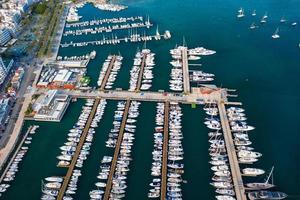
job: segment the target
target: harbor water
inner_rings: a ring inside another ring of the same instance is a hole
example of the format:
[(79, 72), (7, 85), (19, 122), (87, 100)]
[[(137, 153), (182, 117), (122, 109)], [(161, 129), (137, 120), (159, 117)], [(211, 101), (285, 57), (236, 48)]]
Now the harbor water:
[[(107, 12), (101, 11), (89, 4), (79, 9), (78, 14), (82, 16), (81, 21), (104, 18), (131, 16), (149, 16), (154, 26), (148, 30), (146, 34), (154, 34), (157, 24), (161, 33), (169, 29), (173, 37), (169, 40), (151, 41), (144, 43), (124, 43), (116, 45), (93, 46), (60, 48), (59, 56), (78, 56), (97, 50), (96, 58), (89, 63), (87, 75), (92, 79), (91, 86), (96, 87), (100, 70), (104, 61), (109, 54), (120, 54), (124, 57), (122, 66), (113, 87), (126, 90), (129, 86), (130, 71), (136, 51), (146, 45), (155, 55), (155, 66), (153, 70), (154, 78), (151, 90), (155, 91), (162, 90), (169, 91), (169, 83), (171, 67), (169, 63), (172, 59), (168, 51), (177, 45), (181, 45), (184, 39), (189, 48), (201, 46), (217, 51), (215, 55), (200, 59), (203, 71), (216, 74), (214, 83), (218, 86), (237, 89), (238, 97), (230, 100), (242, 102), (248, 118), (248, 123), (256, 127), (249, 135), (255, 149), (264, 155), (255, 166), (267, 170), (274, 166), (274, 182), (276, 189), (291, 195), (287, 199), (291, 200), (300, 195), (300, 190), (297, 184), (300, 180), (300, 164), (299, 160), (300, 152), (300, 125), (299, 121), (300, 115), (300, 81), (298, 77), (300, 73), (300, 47), (300, 20), (299, 16), (300, 2), (293, 0), (260, 0), (256, 1), (248, 0), (227, 1), (217, 0), (168, 0), (164, 1), (152, 0), (124, 0), (119, 2), (129, 6), (127, 10), (119, 12)], [(41, 182), (44, 177), (58, 175), (64, 176), (67, 169), (56, 167), (59, 148), (66, 140), (68, 131), (76, 122), (80, 113), (84, 100), (79, 100), (70, 105), (62, 121), (57, 123), (27, 121), (24, 126), (23, 133), (31, 123), (41, 125), (33, 137), (31, 146), (20, 166), (16, 178), (9, 189), (0, 199), (11, 200), (21, 199), (30, 200), (40, 199), (41, 193)], [(184, 173), (183, 196), (184, 200), (199, 199), (214, 199), (214, 189), (209, 184), (212, 173), (210, 169), (208, 150), (208, 130), (203, 123), (205, 115), (201, 106), (194, 108), (189, 105), (181, 105), (183, 109), (183, 140), (185, 172)], [(155, 110), (156, 103), (143, 102), (140, 107), (140, 114), (137, 120), (136, 138), (134, 143), (126, 193), (126, 200), (146, 199), (151, 179), (151, 153), (153, 149), (153, 136), (155, 124)], [(95, 189), (94, 185), (102, 157), (106, 155), (112, 155), (113, 151), (109, 150), (105, 146), (109, 131), (112, 127), (113, 113), (116, 108), (117, 101), (108, 101), (103, 118), (99, 124), (91, 150), (91, 154), (85, 162), (80, 179), (76, 199), (88, 199), (88, 192)], [(75, 42), (102, 39), (102, 34), (95, 34), (84, 36), (67, 36), (62, 38), (62, 43), (71, 41)], [(266, 11), (269, 16), (267, 23), (262, 25), (258, 22)], [(245, 11), (245, 18), (237, 19), (237, 11), (241, 6)], [(279, 26), (281, 38), (275, 41), (271, 36)], [(250, 25), (254, 22), (259, 25), (259, 29), (249, 30)], [(289, 21), (284, 24), (280, 24), (279, 20), (283, 16)], [(292, 27), (290, 23), (298, 21), (298, 26)], [(250, 16), (255, 8), (257, 16)], [(128, 33), (120, 30), (120, 34)]]

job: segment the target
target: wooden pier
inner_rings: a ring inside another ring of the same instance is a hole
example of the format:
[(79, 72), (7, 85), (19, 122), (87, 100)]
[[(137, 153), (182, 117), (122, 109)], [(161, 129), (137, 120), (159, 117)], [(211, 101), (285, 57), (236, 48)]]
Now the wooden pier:
[(165, 200), (166, 199), (167, 181), (167, 170), (168, 152), (168, 142), (169, 118), (169, 102), (165, 102), (164, 119), (164, 127), (163, 146), (163, 157), (162, 164), (161, 189), (161, 193), (160, 198), (161, 200)]
[(140, 69), (139, 74), (138, 80), (136, 88), (136, 91), (140, 91), (140, 88), (142, 84), (142, 80), (144, 71), (146, 58), (147, 54), (144, 54), (142, 60)]
[(62, 200), (64, 196), (64, 194), (66, 190), (71, 177), (76, 164), (78, 158), (83, 145), (88, 134), (88, 131), (92, 122), (98, 106), (100, 102), (100, 100), (98, 97), (95, 101), (90, 114), (87, 121), (86, 125), (81, 136), (75, 152), (72, 158), (72, 160), (68, 168), (68, 170), (63, 182), (62, 187), (60, 188), (57, 200)]
[(33, 127), (34, 126), (30, 126), (22, 139), (20, 143), (17, 147), (13, 155), (10, 159), (10, 160), (2, 174), (0, 178), (0, 182), (1, 184), (5, 176), (11, 165), (14, 161), (14, 160), (23, 144), (28, 135)]
[(114, 65), (116, 59), (116, 55), (113, 55), (113, 56), (110, 62), (108, 69), (107, 69), (103, 80), (100, 87), (100, 90), (104, 90), (105, 88), (105, 86), (106, 84), (112, 69)]
[(224, 136), (225, 143), (229, 160), (231, 174), (233, 181), (236, 198), (238, 200), (247, 200), (245, 192), (245, 190), (242, 178), (240, 169), (236, 152), (229, 123), (227, 116), (226, 110), (225, 106), (223, 102), (218, 102), (218, 106), (221, 123)]
[(126, 102), (125, 109), (123, 115), (122, 121), (119, 133), (118, 138), (115, 149), (113, 159), (111, 165), (109, 176), (107, 182), (103, 199), (105, 200), (109, 200), (110, 193), (112, 185), (112, 182), (115, 171), (116, 166), (120, 150), (122, 139), (123, 141), (123, 137), (127, 119), (128, 114), (130, 105), (130, 100), (127, 100)]
[(182, 58), (182, 62), (183, 78), (183, 82), (184, 92), (185, 94), (189, 94), (190, 92), (190, 87), (189, 70), (188, 58), (188, 54), (187, 50), (188, 51), (187, 47), (185, 47), (181, 49)]

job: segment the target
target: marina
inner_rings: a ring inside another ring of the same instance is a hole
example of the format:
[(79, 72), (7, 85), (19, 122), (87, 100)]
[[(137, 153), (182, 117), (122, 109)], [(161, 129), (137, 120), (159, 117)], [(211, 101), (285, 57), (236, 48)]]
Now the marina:
[[(45, 87), (34, 86), (34, 95), (43, 94), (53, 87), (61, 94), (69, 97), (70, 101), (60, 122), (39, 122), (27, 120), (22, 128), (24, 136), (15, 150), (10, 163), (3, 169), (0, 184), (0, 199), (55, 199), (64, 200), (89, 199), (93, 200), (108, 199), (172, 199), (176, 200), (187, 199), (249, 200), (260, 199), (292, 199), (295, 190), (290, 182), (286, 188), (282, 163), (267, 148), (265, 143), (278, 147), (277, 143), (281, 144), (287, 140), (279, 141), (273, 139), (263, 123), (255, 120), (255, 115), (269, 116), (265, 101), (260, 102), (254, 98), (263, 98), (267, 83), (260, 83), (261, 90), (248, 95), (243, 92), (244, 88), (249, 94), (248, 85), (261, 81), (259, 71), (268, 69), (262, 68), (248, 78), (241, 72), (235, 76), (230, 70), (240, 71), (234, 65), (240, 64), (247, 66), (247, 62), (255, 64), (243, 57), (244, 61), (239, 61), (239, 56), (233, 61), (226, 63), (228, 56), (239, 55), (241, 49), (234, 49), (234, 44), (229, 44), (215, 36), (216, 42), (212, 40), (202, 41), (209, 36), (205, 30), (201, 31), (196, 27), (199, 38), (192, 37), (193, 28), (187, 26), (182, 20), (169, 28), (175, 36), (168, 31), (161, 35), (158, 31), (155, 35), (136, 30), (149, 28), (159, 24), (164, 30), (174, 15), (173, 11), (166, 11), (166, 18), (160, 14), (154, 15), (157, 7), (150, 7), (146, 9), (153, 16), (151, 24), (148, 17), (140, 17), (148, 13), (135, 11), (142, 4), (154, 6), (152, 2), (134, 3), (129, 2), (128, 7), (114, 4), (98, 5), (89, 3), (77, 5), (71, 8), (56, 61), (89, 61), (84, 69), (67, 69), (73, 73), (79, 73), (80, 77), (88, 77), (94, 84), (75, 85), (71, 88), (65, 85), (69, 82), (76, 82), (71, 79), (64, 83), (54, 85), (51, 80), (66, 68), (62, 64), (56, 67), (48, 66), (43, 69), (38, 83), (49, 81), (49, 85)], [(252, 10), (241, 8), (236, 13), (236, 7), (232, 9), (230, 17), (242, 24), (249, 16), (262, 15), (261, 10)], [(218, 42), (224, 42), (234, 52), (224, 53), (224, 47), (220, 48)], [(179, 46), (175, 44), (182, 41), (183, 34), (188, 41)], [(124, 37), (120, 32), (128, 29), (129, 34)], [(269, 23), (268, 12), (263, 19)], [(279, 91), (271, 91), (275, 98)], [(185, 12), (177, 14), (184, 19)], [(225, 87), (238, 88), (238, 93), (234, 90)], [(38, 133), (31, 137), (30, 131)], [(28, 180), (33, 183), (27, 188)], [(280, 28), (280, 35), (286, 32)], [(273, 35), (279, 35), (278, 28)], [(244, 41), (244, 34), (238, 40)], [(279, 136), (272, 127), (274, 135)], [(242, 69), (249, 74), (248, 68)], [(177, 31), (184, 28), (188, 31)], [(197, 22), (194, 18), (190, 23)], [(190, 5), (183, 6), (191, 9)], [(247, 121), (256, 126), (249, 125)], [(238, 35), (234, 33), (230, 37)]]

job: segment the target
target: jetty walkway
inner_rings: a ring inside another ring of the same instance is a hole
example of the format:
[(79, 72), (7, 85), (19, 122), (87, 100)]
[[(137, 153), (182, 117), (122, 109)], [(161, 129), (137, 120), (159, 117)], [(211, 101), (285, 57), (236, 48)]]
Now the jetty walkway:
[(136, 88), (136, 91), (140, 91), (141, 86), (142, 82), (143, 75), (145, 66), (146, 56), (148, 55), (144, 54), (142, 58), (141, 66), (140, 68), (138, 80)]
[(97, 98), (95, 101), (90, 114), (87, 121), (86, 125), (81, 136), (75, 152), (72, 158), (72, 160), (68, 168), (68, 170), (63, 182), (62, 187), (60, 188), (57, 200), (62, 200), (67, 187), (71, 177), (76, 164), (78, 158), (83, 145), (88, 134), (88, 131), (90, 127), (92, 122), (98, 106), (100, 102), (100, 98)]
[(67, 90), (59, 90), (64, 93), (74, 98), (101, 98), (117, 100), (126, 100), (128, 97), (132, 100), (145, 101), (151, 101), (158, 102), (173, 101), (183, 103), (215, 103), (224, 100), (228, 104), (226, 97), (226, 90), (220, 89), (216, 90), (212, 90), (209, 94), (205, 93), (201, 93), (200, 91), (194, 91), (187, 95), (186, 94), (170, 92), (152, 92), (148, 91), (142, 92), (138, 92), (123, 90), (108, 90), (104, 91), (94, 90), (89, 91), (75, 90), (65, 91)]
[(103, 80), (100, 87), (100, 90), (104, 90), (105, 88), (105, 86), (106, 84), (112, 69), (116, 60), (116, 56), (114, 54), (110, 62), (108, 69), (107, 69)]
[(226, 110), (225, 106), (223, 102), (218, 102), (218, 107), (221, 123), (224, 136), (225, 143), (229, 160), (230, 168), (234, 186), (234, 188), (237, 200), (247, 200), (245, 192), (245, 190), (243, 182), (239, 165), (235, 148), (233, 141), (231, 130), (229, 124), (228, 118), (227, 117)]
[(190, 93), (190, 82), (189, 73), (188, 54), (188, 49), (187, 47), (183, 47), (181, 50), (182, 60), (183, 79), (184, 94), (185, 93), (187, 94)]
[(103, 200), (108, 200), (109, 198), (112, 185), (113, 178), (115, 171), (118, 158), (121, 146), (121, 141), (122, 143), (125, 128), (128, 114), (130, 105), (130, 100), (127, 100), (126, 102), (125, 109), (123, 115), (122, 121), (119, 133), (118, 138), (115, 149), (113, 159), (111, 165), (110, 171), (106, 186)]
[(163, 146), (163, 154), (162, 167), (161, 186), (161, 194), (160, 198), (161, 200), (165, 200), (166, 199), (167, 181), (167, 169), (168, 151), (168, 140), (169, 120), (169, 102), (167, 102), (165, 103), (164, 120), (164, 127)]

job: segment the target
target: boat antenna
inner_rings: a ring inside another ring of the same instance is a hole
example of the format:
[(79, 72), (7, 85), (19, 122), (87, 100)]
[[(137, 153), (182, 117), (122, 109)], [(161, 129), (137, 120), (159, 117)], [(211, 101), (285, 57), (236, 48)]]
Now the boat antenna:
[(146, 39), (143, 46), (143, 49), (146, 49)]

